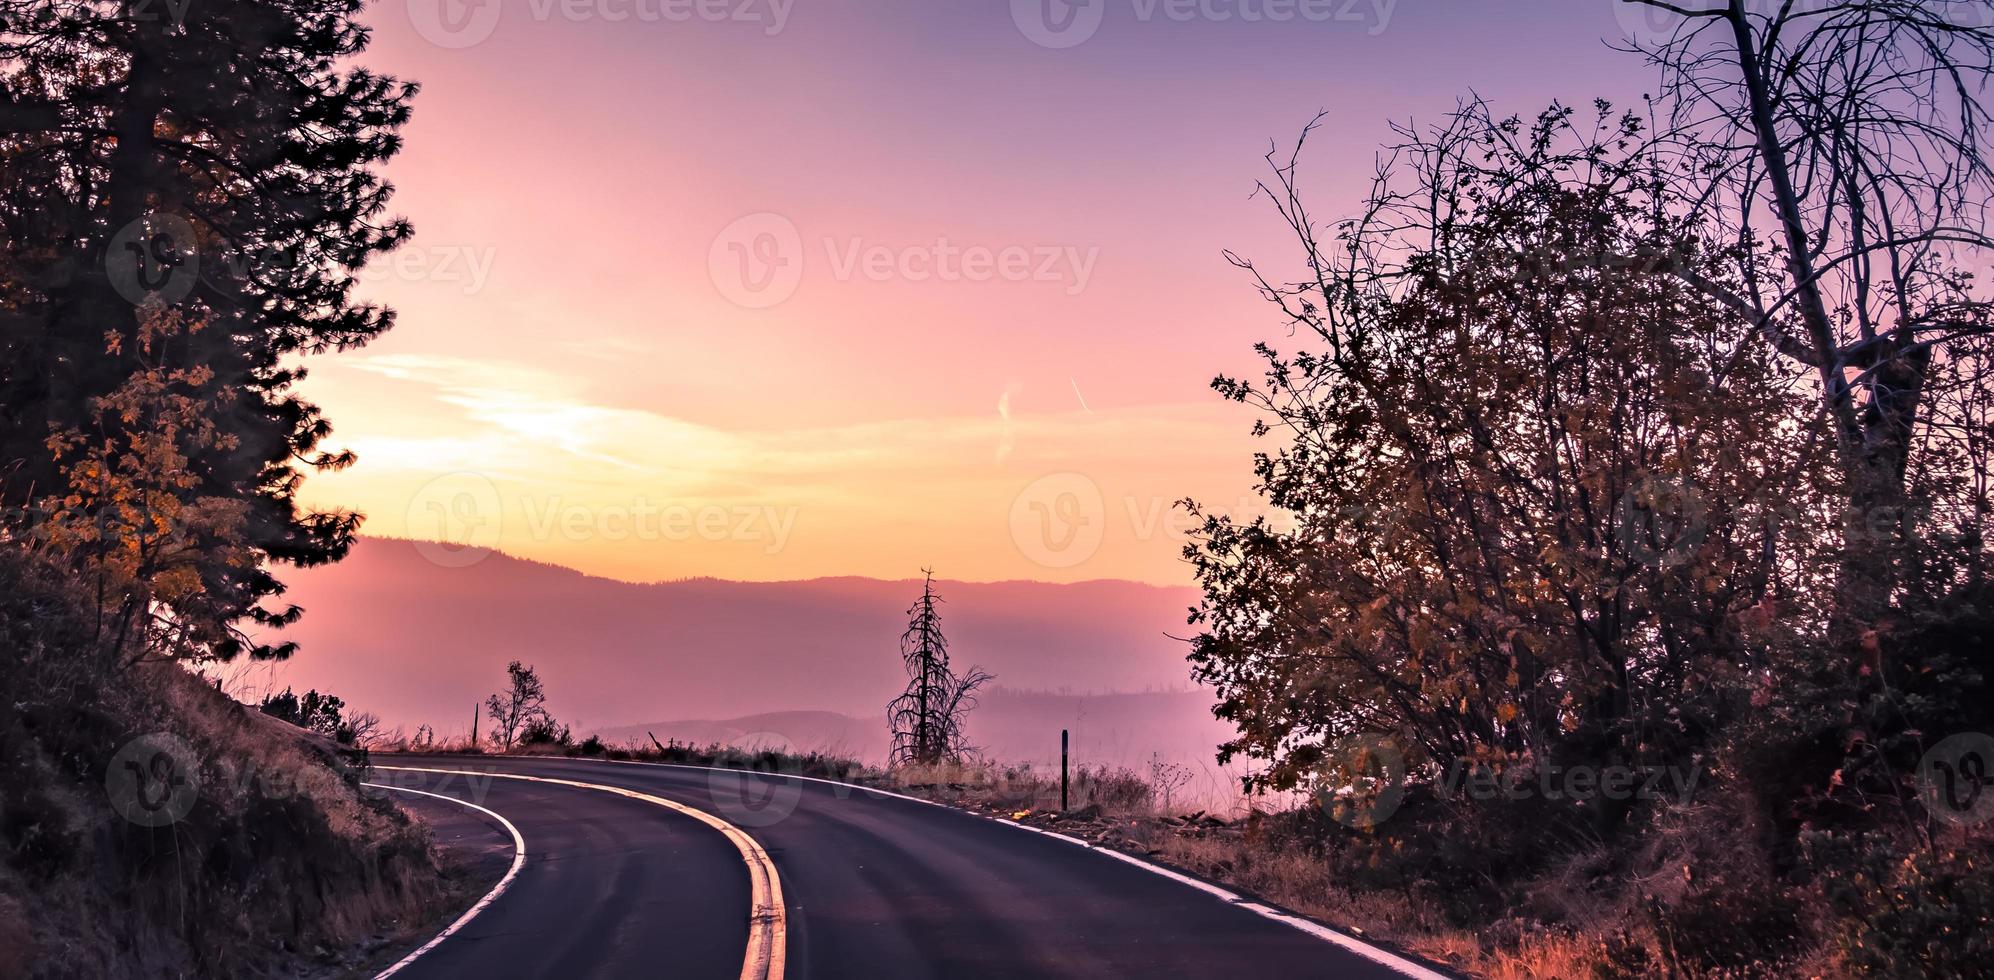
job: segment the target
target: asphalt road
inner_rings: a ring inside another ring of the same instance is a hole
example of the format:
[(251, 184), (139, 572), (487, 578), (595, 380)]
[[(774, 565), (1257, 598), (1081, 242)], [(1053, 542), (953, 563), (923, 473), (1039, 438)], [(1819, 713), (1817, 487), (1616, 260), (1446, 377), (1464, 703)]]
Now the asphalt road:
[[(377, 765), (486, 770), (616, 786), (668, 798), (717, 816), (754, 837), (774, 860), (786, 905), (787, 977), (793, 980), (1014, 977), (1308, 977), (1389, 980), (1407, 975), (1213, 894), (1093, 850), (961, 812), (859, 790), (773, 776), (563, 760), (378, 756)], [(720, 832), (669, 809), (605, 792), (538, 783), (382, 771), (376, 779), (473, 800), (513, 821), (526, 843), (527, 862), (507, 892), (458, 932), (396, 977), (741, 977), (748, 935), (749, 881), (742, 855)], [(428, 812), (451, 804), (397, 793), (396, 798)]]
[[(476, 802), (510, 820), (526, 844), (526, 861), (506, 892), (455, 934), (394, 975), (397, 980), (473, 977), (739, 977), (748, 932), (749, 876), (738, 853), (720, 834), (692, 819), (637, 800), (591, 790), (501, 779), (481, 780), (458, 776), (394, 773), (386, 782)], [(432, 819), (440, 838), (485, 832), (480, 848), (501, 844), (508, 860), (513, 849), (510, 835), (477, 812), (416, 794), (394, 793), (395, 801)]]

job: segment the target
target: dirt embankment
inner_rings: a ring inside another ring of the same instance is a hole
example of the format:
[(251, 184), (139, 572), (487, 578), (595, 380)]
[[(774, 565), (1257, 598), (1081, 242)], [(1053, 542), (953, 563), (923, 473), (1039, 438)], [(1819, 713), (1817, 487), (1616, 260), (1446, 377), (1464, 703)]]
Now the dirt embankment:
[(433, 921), (449, 900), (427, 832), (382, 799), (369, 795), (330, 745), (236, 703), (175, 664), (109, 667), (94, 639), (94, 620), (63, 579), (0, 548), (0, 673), (9, 688), (0, 700), (0, 978), (262, 976), (334, 970)]

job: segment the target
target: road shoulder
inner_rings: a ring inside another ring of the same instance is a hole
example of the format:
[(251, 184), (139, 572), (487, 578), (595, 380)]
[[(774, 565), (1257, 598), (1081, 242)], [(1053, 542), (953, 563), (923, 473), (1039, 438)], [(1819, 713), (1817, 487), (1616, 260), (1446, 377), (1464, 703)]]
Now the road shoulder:
[(502, 880), (514, 860), (515, 850), (512, 835), (493, 818), (462, 804), (432, 797), (383, 790), (406, 814), (428, 828), (446, 887), (446, 900), (438, 903), (433, 915), (421, 922), (412, 922), (394, 933), (370, 937), (350, 966), (319, 975), (323, 979), (363, 980), (374, 977), (447, 927)]

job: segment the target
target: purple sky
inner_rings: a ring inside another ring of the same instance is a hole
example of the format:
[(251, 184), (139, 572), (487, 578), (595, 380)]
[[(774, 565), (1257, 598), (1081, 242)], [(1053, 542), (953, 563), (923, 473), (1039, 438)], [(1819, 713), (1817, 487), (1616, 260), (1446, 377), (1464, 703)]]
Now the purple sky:
[[(308, 385), (363, 460), (350, 472), (313, 480), (312, 501), (367, 510), (372, 534), (464, 539), (617, 577), (774, 579), (841, 573), (902, 577), (931, 562), (955, 579), (1125, 577), (1182, 583), (1177, 536), (1156, 515), (1184, 494), (1230, 503), (1247, 489), (1250, 419), (1206, 390), (1213, 373), (1252, 370), (1251, 343), (1284, 338), (1279, 320), (1219, 254), (1227, 247), (1281, 270), (1295, 258), (1264, 202), (1248, 199), (1270, 141), (1289, 142), (1318, 109), (1329, 114), (1303, 170), (1315, 210), (1326, 219), (1355, 206), (1389, 119), (1436, 118), (1470, 90), (1526, 114), (1551, 101), (1637, 96), (1652, 76), (1640, 60), (1605, 46), (1631, 27), (1608, 0), (1201, 0), (1106, 0), (1072, 9), (1059, 0), (844, 2), (838, 0), (386, 0), (367, 15), (378, 31), (369, 66), (424, 83), (405, 154), (389, 169), (418, 240), (371, 275), (366, 292), (401, 309), (402, 327), (369, 350), (320, 361)], [(644, 512), (674, 505), (737, 519), (732, 530), (631, 529)]]

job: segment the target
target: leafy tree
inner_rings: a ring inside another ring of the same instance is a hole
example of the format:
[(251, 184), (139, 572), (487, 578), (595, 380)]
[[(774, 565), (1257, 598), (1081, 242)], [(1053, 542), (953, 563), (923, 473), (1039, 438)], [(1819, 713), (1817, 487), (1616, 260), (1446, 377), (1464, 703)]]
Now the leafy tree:
[[(164, 372), (206, 371), (222, 401), (211, 420), (228, 438), (185, 447), (183, 499), (222, 502), (235, 509), (249, 562), (230, 554), (195, 554), (187, 567), (215, 615), (278, 627), (296, 613), (260, 605), (283, 590), (271, 566), (335, 561), (350, 547), (357, 516), (301, 511), (295, 494), (306, 472), (349, 464), (351, 456), (318, 450), (330, 424), (293, 389), (303, 373), (296, 356), (362, 345), (393, 324), (391, 311), (352, 301), (354, 271), (408, 238), (408, 224), (382, 215), (392, 189), (372, 169), (397, 151), (415, 87), (353, 65), (369, 36), (355, 21), (361, 0), (162, 4), (117, 0), (10, 0), (0, 11), (0, 325), (0, 499), (18, 525), (34, 499), (69, 483), (48, 433), (85, 432), (115, 443), (124, 439), (96, 407), (145, 366), (146, 309), (164, 305), (200, 328), (165, 350)], [(206, 656), (283, 656), (290, 647), (257, 645), (236, 634), (189, 637)]]
[(508, 688), (488, 696), (485, 703), (487, 713), (492, 722), (492, 739), (505, 751), (511, 750), (522, 735), (535, 732), (552, 732), (553, 720), (545, 708), (544, 685), (534, 668), (515, 660), (507, 666)]
[(994, 678), (977, 666), (957, 676), (950, 664), (947, 642), (940, 625), (938, 606), (942, 600), (933, 591), (932, 572), (926, 569), (923, 594), (909, 609), (910, 623), (901, 638), (901, 654), (910, 678), (907, 689), (889, 704), (887, 711), (893, 743), (890, 755), (892, 763), (928, 765), (957, 760), (971, 750), (965, 730), (966, 714), (977, 705), (977, 690)]
[[(54, 431), (45, 442), (66, 488), (38, 502), (42, 519), (33, 529), (32, 547), (62, 559), (80, 572), (98, 606), (97, 646), (116, 668), (192, 650), (214, 650), (236, 641), (230, 597), (214, 595), (206, 570), (254, 566), (258, 556), (248, 544), (248, 508), (237, 498), (212, 496), (190, 469), (190, 461), (210, 452), (230, 452), (239, 440), (217, 422), (232, 396), (203, 364), (176, 368), (173, 353), (205, 330), (207, 324), (187, 321), (178, 309), (147, 305), (137, 335), (130, 340), (135, 370), (115, 390), (91, 400), (88, 427)], [(114, 332), (106, 339), (113, 354), (121, 353), (126, 340)]]
[(1590, 125), (1560, 107), (1527, 124), (1470, 104), (1437, 132), (1409, 133), (1360, 214), (1323, 241), (1294, 184), (1294, 158), (1277, 165), (1267, 193), (1300, 242), (1308, 276), (1295, 284), (1258, 279), (1308, 345), (1287, 355), (1262, 344), (1263, 377), (1214, 381), (1217, 391), (1264, 413), (1255, 430), (1284, 444), (1255, 458), (1259, 489), (1279, 518), (1240, 523), (1208, 513), (1186, 552), (1204, 587), (1193, 670), (1222, 696), (1217, 712), (1240, 728), (1221, 754), (1268, 760), (1249, 780), (1257, 788), (1343, 785), (1341, 740), (1387, 734), (1418, 764), (1625, 764), (1681, 758), (1724, 722), (1725, 701), (1696, 696), (1756, 669), (1743, 621), (1807, 607), (1820, 563), (1804, 534), (1823, 498), (1791, 379), (1763, 343), (1736, 330), (1737, 316), (1669, 271), (1688, 260), (1716, 279), (1725, 271), (1671, 216), (1638, 143), (1641, 121), (1601, 107)]

